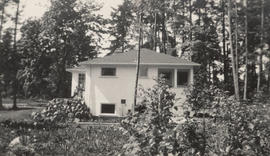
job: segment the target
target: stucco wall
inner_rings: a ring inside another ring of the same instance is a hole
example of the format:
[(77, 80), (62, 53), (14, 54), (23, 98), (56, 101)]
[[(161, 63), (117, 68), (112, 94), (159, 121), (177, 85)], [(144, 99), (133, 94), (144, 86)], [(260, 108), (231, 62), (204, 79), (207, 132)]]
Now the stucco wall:
[[(87, 104), (90, 108), (92, 115), (101, 115), (101, 104), (115, 104), (115, 116), (122, 116), (127, 114), (128, 110), (132, 108), (132, 104), (134, 100), (134, 92), (136, 72), (136, 68), (133, 66), (96, 66), (91, 66), (87, 67), (86, 74), (86, 90), (84, 94), (85, 96), (85, 100)], [(139, 84), (143, 86), (144, 88), (148, 88), (152, 87), (155, 83), (154, 79), (156, 79), (158, 74), (158, 68), (176, 68), (174, 67), (164, 67), (148, 66), (148, 78), (139, 78)], [(116, 77), (111, 76), (105, 77), (101, 75), (101, 67), (116, 67)], [(180, 98), (176, 105), (180, 106), (180, 105), (185, 99), (184, 87), (178, 88), (171, 88), (176, 94), (176, 98)], [(74, 87), (76, 88), (78, 81), (78, 72), (73, 72), (72, 81), (72, 90), (74, 93)], [(193, 71), (191, 67), (186, 67), (182, 66), (177, 69), (191, 69), (189, 78), (189, 82), (193, 83)], [(126, 104), (121, 104), (121, 99), (126, 99)]]

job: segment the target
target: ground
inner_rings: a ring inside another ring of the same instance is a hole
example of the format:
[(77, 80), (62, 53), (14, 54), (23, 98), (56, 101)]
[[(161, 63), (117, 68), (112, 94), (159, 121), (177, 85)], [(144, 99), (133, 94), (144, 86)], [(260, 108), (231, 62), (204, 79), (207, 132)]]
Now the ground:
[(12, 100), (10, 99), (3, 99), (3, 104), (6, 109), (7, 110), (4, 110), (0, 111), (0, 122), (9, 119), (15, 121), (27, 121), (31, 120), (31, 113), (34, 112), (40, 111), (44, 108), (44, 104), (47, 102), (43, 101), (39, 100), (40, 101), (34, 100), (27, 100), (19, 99), (17, 105), (19, 109), (17, 110), (10, 110), (10, 109), (12, 106)]

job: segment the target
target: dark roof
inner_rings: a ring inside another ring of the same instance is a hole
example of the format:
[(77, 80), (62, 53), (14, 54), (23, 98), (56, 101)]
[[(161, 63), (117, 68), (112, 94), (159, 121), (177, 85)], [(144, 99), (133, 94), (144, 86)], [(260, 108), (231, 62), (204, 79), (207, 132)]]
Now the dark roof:
[[(140, 64), (151, 65), (185, 65), (194, 66), (198, 66), (201, 65), (181, 58), (172, 56), (162, 53), (158, 53), (154, 51), (147, 49), (142, 48), (141, 51), (141, 60)], [(137, 58), (138, 50), (130, 50), (130, 51), (122, 53), (117, 53), (100, 58), (96, 58), (91, 60), (85, 61), (80, 63), (80, 65), (95, 64), (105, 65), (114, 64), (133, 64), (135, 65), (137, 61), (136, 62)]]

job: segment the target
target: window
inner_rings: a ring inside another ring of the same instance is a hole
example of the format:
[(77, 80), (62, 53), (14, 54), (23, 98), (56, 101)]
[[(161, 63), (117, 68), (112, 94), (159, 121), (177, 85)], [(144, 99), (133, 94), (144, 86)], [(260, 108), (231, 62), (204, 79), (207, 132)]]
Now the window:
[(126, 104), (126, 99), (121, 99), (121, 104)]
[(159, 69), (158, 72), (158, 74), (160, 78), (164, 78), (165, 79), (167, 84), (170, 86), (174, 86), (174, 69)]
[(79, 87), (84, 88), (85, 86), (85, 74), (83, 73), (79, 73), (78, 78), (78, 85)]
[(188, 77), (189, 73), (188, 71), (178, 71), (177, 74), (177, 86), (186, 85), (188, 84), (188, 79), (189, 75)]
[(101, 71), (101, 75), (104, 76), (116, 76), (116, 68), (102, 68)]
[(140, 69), (140, 77), (147, 77), (148, 75), (148, 68), (143, 66), (141, 66)]
[(101, 104), (101, 113), (110, 114), (115, 114), (115, 104)]

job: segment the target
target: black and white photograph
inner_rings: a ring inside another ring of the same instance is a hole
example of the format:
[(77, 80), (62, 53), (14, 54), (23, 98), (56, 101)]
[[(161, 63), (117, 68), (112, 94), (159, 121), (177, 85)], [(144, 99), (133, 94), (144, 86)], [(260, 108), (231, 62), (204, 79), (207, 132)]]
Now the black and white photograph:
[(270, 156), (270, 0), (0, 0), (0, 156)]

